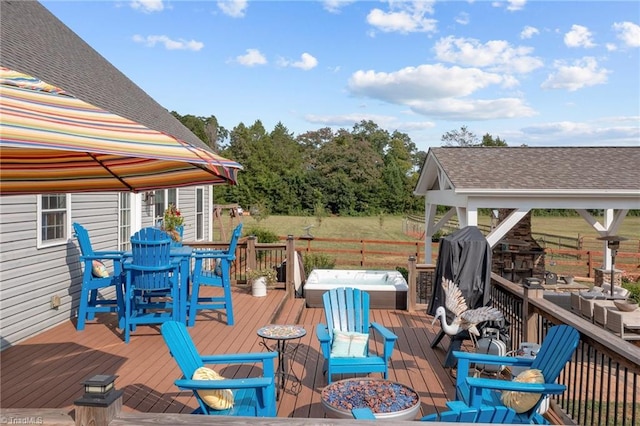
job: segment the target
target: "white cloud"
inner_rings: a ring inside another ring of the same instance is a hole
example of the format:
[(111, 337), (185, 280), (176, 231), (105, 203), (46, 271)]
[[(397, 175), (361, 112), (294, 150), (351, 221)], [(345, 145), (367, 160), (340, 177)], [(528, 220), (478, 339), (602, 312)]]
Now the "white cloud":
[(168, 50), (184, 50), (199, 51), (204, 47), (204, 43), (193, 40), (188, 41), (183, 39), (174, 40), (164, 35), (152, 35), (148, 36), (134, 35), (133, 40), (134, 42), (143, 44), (148, 47), (155, 47), (156, 44), (162, 44)]
[(462, 12), (455, 17), (455, 22), (461, 25), (468, 25), (470, 22), (470, 18), (469, 14), (465, 12)]
[(245, 13), (248, 6), (248, 0), (222, 0), (217, 2), (217, 5), (222, 12), (227, 15), (236, 18), (241, 18), (245, 16)]
[(521, 129), (522, 135), (537, 145), (555, 145), (562, 144), (566, 145), (599, 146), (611, 145), (620, 146), (637, 146), (637, 142), (640, 137), (640, 128), (638, 124), (640, 117), (621, 117), (596, 120), (589, 122), (577, 122), (567, 121), (543, 123), (530, 126)]
[(501, 71), (525, 74), (543, 66), (543, 61), (530, 55), (534, 48), (524, 46), (512, 47), (507, 41), (499, 40), (492, 40), (482, 45), (477, 39), (457, 38), (450, 36), (436, 42), (434, 48), (437, 58), (442, 61), (468, 66), (487, 68), (493, 71)]
[(236, 57), (237, 62), (242, 65), (251, 67), (257, 65), (262, 65), (267, 63), (266, 57), (257, 49), (247, 49), (245, 55), (241, 55)]
[(389, 11), (387, 12), (377, 8), (371, 10), (367, 16), (367, 22), (372, 26), (383, 32), (398, 32), (402, 33), (423, 32), (435, 32), (436, 28), (437, 20), (425, 17), (428, 14), (433, 14), (433, 1), (425, 1), (399, 2), (389, 1)]
[(356, 95), (381, 99), (389, 102), (405, 104), (416, 99), (429, 100), (451, 97), (457, 97), (466, 96), (491, 85), (497, 85), (505, 82), (503, 76), (473, 68), (449, 67), (439, 64), (433, 65), (423, 65), (416, 67), (408, 67), (392, 73), (369, 71), (357, 71), (351, 77), (348, 83), (349, 90)]
[(284, 60), (279, 63), (283, 66), (289, 66), (300, 69), (305, 70), (309, 70), (314, 68), (318, 65), (318, 61), (315, 57), (310, 54), (305, 52), (301, 56), (300, 60), (295, 62), (291, 62)]
[(355, 2), (355, 0), (325, 0), (321, 3), (323, 3), (323, 8), (329, 12), (332, 13), (339, 13), (343, 7)]
[(512, 77), (492, 73), (488, 73), (476, 68), (447, 67), (440, 64), (405, 68), (393, 73), (388, 73), (369, 71), (358, 71), (351, 76), (348, 87), (352, 94), (371, 98), (394, 104), (405, 105), (414, 112), (423, 115), (441, 117), (447, 119), (459, 119), (480, 120), (496, 118), (524, 117), (534, 115), (534, 111), (517, 98), (508, 98), (489, 100), (462, 99), (480, 90), (495, 85), (512, 85)]
[(163, 0), (133, 0), (130, 4), (133, 9), (143, 11), (141, 12), (148, 13), (159, 12), (164, 10)]
[(507, 10), (511, 11), (515, 11), (522, 10), (526, 4), (526, 0), (508, 0), (508, 3)]
[(614, 23), (613, 26), (614, 31), (617, 32), (617, 37), (624, 42), (626, 46), (633, 47), (640, 47), (640, 26), (631, 22), (626, 21), (624, 22)]
[(523, 39), (529, 39), (533, 37), (535, 35), (539, 34), (539, 30), (537, 28), (530, 26), (525, 26), (521, 33), (520, 34), (520, 38)]
[(523, 100), (516, 98), (504, 98), (485, 100), (480, 100), (448, 98), (432, 102), (424, 102), (418, 101), (409, 105), (414, 112), (428, 116), (437, 117), (449, 120), (488, 120), (510, 118), (532, 117), (537, 113), (530, 107), (525, 104)]
[(575, 61), (572, 65), (568, 65), (561, 61), (558, 61), (554, 64), (555, 72), (548, 76), (547, 80), (541, 84), (541, 88), (546, 89), (562, 89), (570, 91), (575, 91), (582, 88), (606, 83), (608, 74), (611, 72), (599, 67), (596, 59), (592, 57), (585, 57)]
[(590, 31), (586, 27), (579, 25), (572, 25), (571, 30), (565, 34), (564, 39), (565, 45), (569, 47), (579, 47), (590, 48), (595, 46), (592, 40), (592, 35)]

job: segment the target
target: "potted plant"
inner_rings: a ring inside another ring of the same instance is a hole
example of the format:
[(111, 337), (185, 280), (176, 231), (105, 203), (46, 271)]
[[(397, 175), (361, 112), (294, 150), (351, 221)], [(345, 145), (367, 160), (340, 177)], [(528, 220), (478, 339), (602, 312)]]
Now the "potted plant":
[(266, 296), (267, 288), (273, 287), (277, 281), (276, 271), (272, 268), (268, 268), (264, 269), (247, 269), (247, 282), (252, 284), (252, 295), (257, 297), (261, 297)]
[(161, 228), (170, 235), (173, 240), (177, 242), (181, 240), (184, 218), (181, 214), (179, 209), (173, 204), (170, 204), (164, 212), (162, 224)]

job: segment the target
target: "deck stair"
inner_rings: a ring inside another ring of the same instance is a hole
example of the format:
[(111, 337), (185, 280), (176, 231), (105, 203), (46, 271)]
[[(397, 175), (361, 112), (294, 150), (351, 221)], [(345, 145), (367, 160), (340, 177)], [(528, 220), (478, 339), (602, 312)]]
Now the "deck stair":
[(298, 324), (301, 316), (305, 307), (305, 298), (291, 298), (287, 297), (285, 292), (282, 292), (283, 294), (282, 300), (278, 304), (274, 310), (273, 314), (272, 314), (270, 323), (275, 324)]

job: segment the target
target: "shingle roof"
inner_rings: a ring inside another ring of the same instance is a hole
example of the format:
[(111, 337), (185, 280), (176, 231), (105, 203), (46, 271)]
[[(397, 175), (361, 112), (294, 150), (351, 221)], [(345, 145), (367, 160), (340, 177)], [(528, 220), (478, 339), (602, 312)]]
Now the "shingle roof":
[(440, 165), (457, 191), (464, 189), (526, 190), (552, 191), (557, 190), (596, 191), (623, 190), (640, 191), (640, 146), (638, 147), (450, 147), (431, 148), (429, 152)]
[(158, 130), (200, 147), (207, 148), (205, 144), (158, 103), (79, 37), (38, 2), (32, 1), (3, 1), (0, 7), (0, 64), (5, 67), (31, 75), (67, 91), (79, 99), (142, 124), (152, 129)]

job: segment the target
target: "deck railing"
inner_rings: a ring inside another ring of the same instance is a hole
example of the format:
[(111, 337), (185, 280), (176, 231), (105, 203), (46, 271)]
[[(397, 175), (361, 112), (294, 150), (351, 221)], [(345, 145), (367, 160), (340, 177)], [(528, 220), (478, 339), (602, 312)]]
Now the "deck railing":
[(543, 298), (542, 290), (532, 290), (512, 283), (494, 274), (492, 274), (492, 303), (501, 309), (509, 323), (512, 340), (512, 349), (516, 349), (523, 341), (541, 342), (548, 328), (555, 324), (569, 324), (580, 332), (580, 344), (573, 358), (559, 378), (559, 382), (567, 386), (567, 391), (552, 400), (566, 417), (565, 421), (581, 425), (636, 425), (640, 423), (640, 348), (595, 325), (550, 301)]

